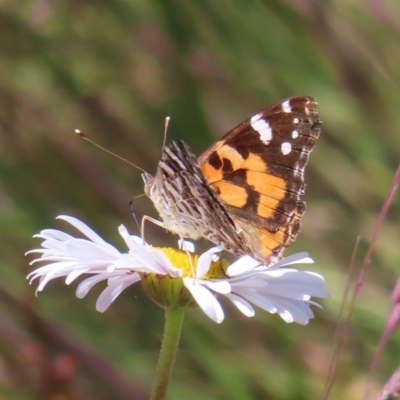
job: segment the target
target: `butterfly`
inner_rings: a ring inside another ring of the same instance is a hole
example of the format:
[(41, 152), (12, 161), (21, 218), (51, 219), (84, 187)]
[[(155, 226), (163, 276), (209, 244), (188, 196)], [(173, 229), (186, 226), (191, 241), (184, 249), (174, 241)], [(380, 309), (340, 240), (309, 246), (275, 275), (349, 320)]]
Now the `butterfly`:
[(289, 98), (269, 107), (235, 127), (197, 158), (186, 143), (180, 140), (174, 140), (165, 146), (154, 177), (145, 171), (142, 175), (145, 185), (145, 193), (153, 202), (162, 220), (162, 226), (184, 238), (196, 240), (203, 237), (236, 255), (250, 255), (264, 265), (270, 265), (282, 258), (287, 248), (296, 238), (300, 228), (300, 221), (305, 209), (305, 203), (299, 199), (304, 192), (304, 172), (310, 155), (320, 134), (320, 122), (318, 117), (317, 102), (309, 96), (298, 96)]

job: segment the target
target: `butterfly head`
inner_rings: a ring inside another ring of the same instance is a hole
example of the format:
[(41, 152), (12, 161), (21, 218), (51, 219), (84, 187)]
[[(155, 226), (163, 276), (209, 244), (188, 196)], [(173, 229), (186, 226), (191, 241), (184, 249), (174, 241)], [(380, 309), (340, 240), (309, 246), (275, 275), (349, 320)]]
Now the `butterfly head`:
[(142, 178), (144, 182), (144, 190), (146, 195), (150, 198), (152, 198), (153, 197), (153, 193), (156, 186), (155, 183), (155, 177), (154, 177), (150, 174), (147, 172), (143, 172), (142, 174)]

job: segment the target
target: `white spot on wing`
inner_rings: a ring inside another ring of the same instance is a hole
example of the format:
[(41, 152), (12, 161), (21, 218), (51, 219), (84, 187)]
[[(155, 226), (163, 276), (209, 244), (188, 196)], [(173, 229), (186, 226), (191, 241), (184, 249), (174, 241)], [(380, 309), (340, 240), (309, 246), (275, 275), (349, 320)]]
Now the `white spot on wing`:
[(283, 142), (281, 146), (281, 150), (283, 154), (283, 155), (287, 155), (291, 152), (292, 148), (291, 144), (288, 142)]
[(298, 118), (294, 118), (293, 121), (294, 125), (295, 124), (299, 123), (299, 119)]
[(297, 130), (293, 130), (292, 134), (292, 138), (295, 139), (299, 136), (299, 134)]
[(261, 119), (262, 115), (262, 113), (258, 113), (260, 114), (257, 114), (252, 117), (251, 117), (250, 121), (251, 125), (260, 119)]
[(282, 103), (282, 108), (283, 112), (289, 113), (291, 112), (291, 108), (289, 100), (287, 100)]
[(261, 119), (261, 114), (257, 114), (256, 116), (252, 117), (250, 121), (251, 123), (252, 128), (258, 132), (260, 136), (261, 141), (265, 144), (267, 144), (271, 141), (272, 137), (273, 136), (271, 127), (265, 119)]

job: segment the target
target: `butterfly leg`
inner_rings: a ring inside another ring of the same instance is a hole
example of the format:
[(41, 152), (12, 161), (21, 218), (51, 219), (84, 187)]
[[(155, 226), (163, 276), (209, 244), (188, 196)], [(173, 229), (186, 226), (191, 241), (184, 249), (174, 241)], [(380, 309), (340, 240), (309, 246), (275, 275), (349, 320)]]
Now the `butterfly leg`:
[[(165, 225), (163, 222), (146, 215), (142, 217), (141, 226), (141, 234), (143, 242), (144, 244), (145, 242), (145, 237), (144, 233), (145, 229), (145, 221), (147, 221), (151, 222), (156, 225), (165, 229), (166, 229)], [(186, 247), (184, 238), (179, 234), (178, 233), (181, 242), (181, 246), (180, 244), (181, 249), (185, 251), (188, 257), (190, 262), (193, 279), (195, 279), (195, 270), (193, 260), (193, 258), (190, 251)]]
[(143, 242), (144, 244), (145, 242), (145, 221), (147, 221), (151, 222), (156, 225), (165, 229), (165, 226), (163, 222), (146, 215), (142, 217), (141, 226), (141, 234)]
[(195, 269), (193, 261), (193, 258), (191, 253), (193, 252), (193, 249), (191, 250), (188, 249), (186, 243), (186, 242), (183, 237), (179, 234), (180, 239), (179, 248), (185, 251), (189, 259), (190, 263), (193, 280), (195, 280), (196, 276)]

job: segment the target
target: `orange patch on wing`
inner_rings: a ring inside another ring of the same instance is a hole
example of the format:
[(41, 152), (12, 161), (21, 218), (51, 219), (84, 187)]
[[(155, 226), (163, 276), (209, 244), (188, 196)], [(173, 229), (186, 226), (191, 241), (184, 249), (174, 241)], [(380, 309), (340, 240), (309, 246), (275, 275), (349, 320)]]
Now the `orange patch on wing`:
[(286, 189), (286, 184), (285, 180), (276, 176), (270, 175), (264, 172), (261, 172), (248, 170), (246, 174), (246, 179), (248, 184), (253, 187), (256, 192), (269, 196), (278, 200), (282, 200), (284, 198)]
[(279, 204), (279, 200), (277, 200), (271, 197), (266, 196), (262, 196), (260, 199), (260, 203), (258, 205), (257, 209), (257, 213), (260, 217), (267, 218), (272, 218)]
[(248, 158), (242, 163), (241, 168), (244, 168), (250, 171), (257, 171), (261, 173), (268, 173), (268, 169), (267, 165), (263, 159), (259, 156), (254, 154), (250, 154)]
[(218, 169), (214, 168), (211, 164), (207, 163), (206, 163), (201, 166), (201, 170), (203, 174), (209, 183), (214, 183), (212, 182), (220, 181), (223, 177), (222, 168)]
[(225, 158), (225, 159), (229, 159), (232, 165), (233, 170), (244, 169), (251, 171), (257, 171), (261, 172), (268, 173), (268, 169), (267, 165), (263, 159), (259, 156), (255, 154), (250, 154), (245, 160), (241, 155), (241, 154), (232, 147), (226, 145), (222, 147), (218, 150), (218, 154), (221, 160)]
[(245, 189), (225, 181), (220, 181), (213, 184), (218, 190), (219, 196), (222, 201), (234, 207), (238, 207), (238, 208), (242, 207), (246, 204), (248, 195)]
[(244, 159), (236, 149), (230, 146), (226, 145), (220, 148), (217, 152), (221, 160), (225, 158), (229, 160), (232, 164), (233, 170), (240, 168), (243, 163)]
[(201, 165), (201, 169), (203, 174), (209, 183), (217, 182), (223, 180), (224, 176), (223, 169), (223, 159), (227, 159), (231, 162), (233, 170), (239, 169), (243, 162), (243, 159), (237, 151), (233, 148), (229, 146), (223, 146), (219, 150), (215, 150), (215, 152), (218, 156), (218, 157), (221, 162), (221, 168), (216, 168), (209, 163), (206, 162), (205, 164)]
[[(214, 151), (218, 156), (222, 163), (224, 158), (230, 161), (233, 171), (242, 168), (244, 164), (246, 164), (247, 160), (244, 160), (240, 153), (232, 147), (227, 145), (223, 145)], [(206, 162), (201, 168), (203, 173), (210, 182), (212, 182), (223, 179), (222, 168), (216, 169)], [(265, 168), (265, 162), (264, 165)]]
[(271, 232), (266, 229), (260, 229), (261, 233), (261, 237), (260, 240), (263, 248), (272, 250), (273, 249), (277, 247), (277, 246), (286, 245), (287, 241), (287, 237), (285, 241), (286, 234), (286, 230), (285, 228), (283, 229), (279, 229), (279, 230), (275, 232)]
[(274, 233), (269, 231), (266, 229), (259, 229), (255, 236), (257, 237), (258, 245), (257, 244), (258, 250), (257, 252), (260, 257), (264, 259), (268, 259), (273, 254), (279, 258), (282, 257), (290, 241), (285, 240), (286, 235), (284, 229), (281, 229)]
[[(230, 162), (234, 171), (242, 168), (251, 171), (257, 171), (260, 173), (267, 173), (268, 169), (266, 164), (264, 160), (259, 156), (252, 154), (251, 153), (247, 159), (245, 159), (241, 156), (239, 152), (232, 147), (227, 145), (218, 146), (214, 151), (218, 156), (221, 161), (221, 165), (223, 163), (223, 159), (228, 159)], [(224, 179), (222, 168), (216, 169), (210, 164), (206, 162), (201, 167), (202, 172), (204, 176), (205, 176), (209, 183), (213, 183)]]

